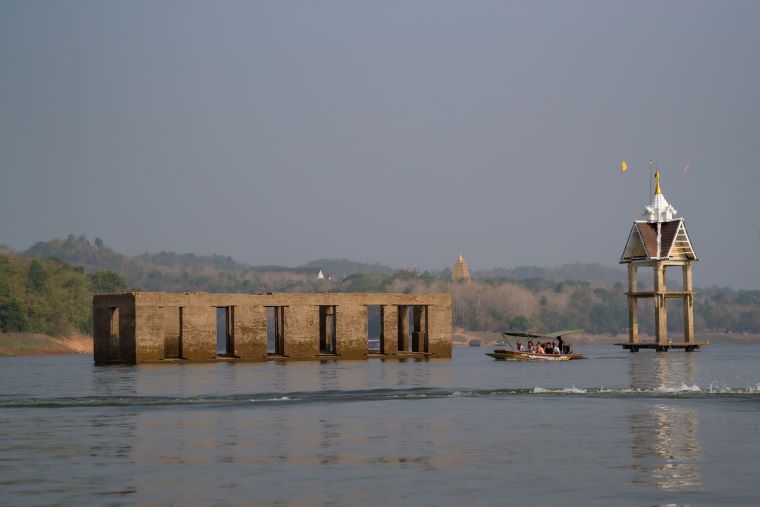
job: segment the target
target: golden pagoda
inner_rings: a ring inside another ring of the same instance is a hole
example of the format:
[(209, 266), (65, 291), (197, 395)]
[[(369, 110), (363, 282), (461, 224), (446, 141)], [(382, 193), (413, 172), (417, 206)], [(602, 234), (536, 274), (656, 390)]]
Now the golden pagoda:
[(470, 282), (471, 278), (468, 266), (461, 252), (460, 253), (454, 265), (452, 276), (452, 281), (463, 281)]

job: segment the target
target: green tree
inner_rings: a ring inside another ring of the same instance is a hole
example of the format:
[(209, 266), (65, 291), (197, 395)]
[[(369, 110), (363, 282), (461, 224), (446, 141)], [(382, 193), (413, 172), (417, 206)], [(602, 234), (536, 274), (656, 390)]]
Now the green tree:
[(127, 283), (125, 279), (117, 273), (110, 271), (98, 271), (88, 275), (91, 289), (93, 293), (109, 293), (124, 292), (127, 288)]

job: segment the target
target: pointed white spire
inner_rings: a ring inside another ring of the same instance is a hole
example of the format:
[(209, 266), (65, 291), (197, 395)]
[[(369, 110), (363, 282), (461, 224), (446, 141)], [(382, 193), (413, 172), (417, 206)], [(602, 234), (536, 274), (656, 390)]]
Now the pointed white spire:
[(655, 173), (656, 184), (656, 188), (650, 205), (646, 205), (644, 215), (648, 220), (650, 222), (664, 222), (673, 220), (673, 217), (677, 214), (677, 210), (671, 205), (667, 201), (661, 191), (660, 186), (660, 174), (658, 169)]

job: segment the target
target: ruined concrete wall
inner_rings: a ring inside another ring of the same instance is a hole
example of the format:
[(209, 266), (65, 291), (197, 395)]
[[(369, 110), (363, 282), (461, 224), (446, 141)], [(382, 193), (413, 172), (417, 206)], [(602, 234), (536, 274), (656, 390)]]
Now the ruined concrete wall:
[(254, 360), (265, 360), (267, 355), (267, 322), (266, 307), (262, 306), (234, 306), (234, 324), (233, 333), (235, 348), (235, 356), (240, 358)]
[(452, 355), (452, 316), (451, 299), (450, 295), (445, 301), (443, 297), (434, 308), (428, 307), (427, 329), (428, 341), (428, 352), (439, 358), (450, 358)]
[(284, 355), (291, 359), (312, 359), (319, 354), (319, 313), (317, 305), (304, 304), (302, 298), (295, 298), (292, 304), (285, 307)]
[(383, 305), (383, 339), (384, 345), (383, 350), (384, 354), (391, 355), (396, 355), (398, 351), (398, 305)]
[[(384, 293), (340, 294), (323, 293), (309, 294), (256, 294), (160, 293), (140, 292), (95, 296), (93, 303), (95, 362), (101, 364), (109, 363), (111, 315), (113, 307), (119, 307), (119, 360), (129, 364), (164, 360), (166, 326), (176, 330), (176, 322), (165, 322), (165, 315), (181, 315), (180, 357), (187, 360), (206, 361), (216, 358), (217, 329), (216, 307), (231, 307), (233, 314), (231, 333), (233, 337), (235, 358), (250, 360), (267, 360), (267, 307), (284, 307), (284, 357), (288, 359), (314, 359), (320, 356), (319, 341), (319, 307), (325, 305), (336, 306), (336, 358), (366, 358), (368, 353), (368, 328), (367, 305), (383, 306), (383, 328), (384, 354), (390, 356), (398, 354), (399, 329), (407, 341), (412, 339), (407, 319), (399, 320), (400, 314), (416, 311), (420, 317), (419, 349), (433, 357), (451, 357), (451, 294), (388, 294)], [(165, 307), (179, 308), (176, 312), (164, 312)], [(428, 312), (420, 312), (424, 305)]]
[[(135, 299), (132, 293), (100, 295), (93, 299), (93, 338), (94, 358), (95, 364), (108, 364), (114, 362), (120, 362), (131, 364), (136, 363), (135, 348), (135, 324), (136, 320), (135, 309)], [(113, 332), (118, 335), (116, 339), (112, 339)], [(114, 309), (118, 309), (118, 314), (114, 317)], [(112, 322), (114, 318), (118, 321)]]
[(190, 360), (203, 361), (211, 360), (216, 357), (216, 346), (217, 342), (216, 329), (216, 307), (207, 305), (187, 305), (183, 307), (182, 336), (182, 358)]
[(153, 362), (158, 361), (163, 359), (164, 346), (163, 333), (163, 312), (162, 307), (150, 305), (144, 305), (140, 304), (138, 299), (135, 309), (136, 309), (136, 363)]
[(352, 359), (361, 359), (365, 358), (368, 352), (368, 328), (367, 307), (363, 305), (353, 304), (341, 304), (336, 307), (336, 329), (337, 345), (336, 349), (337, 353), (341, 358)]

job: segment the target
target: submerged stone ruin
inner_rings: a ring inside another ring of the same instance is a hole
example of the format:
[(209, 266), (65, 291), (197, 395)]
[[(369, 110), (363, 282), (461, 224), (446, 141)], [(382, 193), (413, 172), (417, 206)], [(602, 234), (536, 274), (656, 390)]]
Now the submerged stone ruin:
[(93, 299), (94, 359), (96, 364), (133, 364), (167, 361), (249, 360), (254, 361), (294, 359), (305, 360), (332, 359), (363, 359), (371, 357), (418, 357), (449, 358), (452, 352), (451, 295), (447, 293), (416, 294), (362, 293), (292, 293), (236, 294), (139, 292), (95, 295)]

